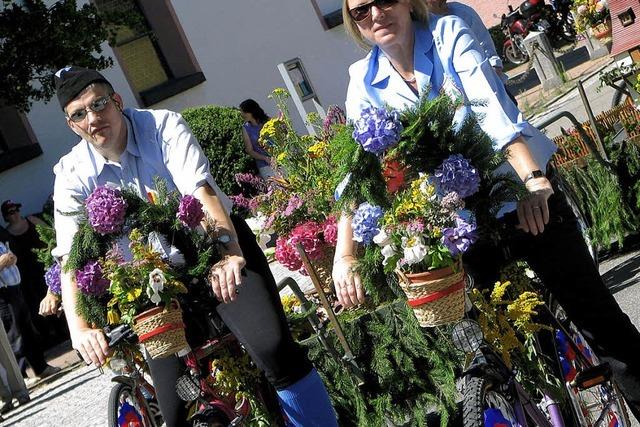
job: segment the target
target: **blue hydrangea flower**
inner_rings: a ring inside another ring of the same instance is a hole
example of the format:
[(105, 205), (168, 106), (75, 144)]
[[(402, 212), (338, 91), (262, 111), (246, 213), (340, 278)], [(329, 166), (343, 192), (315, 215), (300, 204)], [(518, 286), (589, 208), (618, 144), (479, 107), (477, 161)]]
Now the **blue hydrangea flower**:
[(60, 264), (56, 262), (45, 272), (45, 282), (49, 289), (53, 294), (60, 295), (61, 293), (61, 268)]
[(472, 244), (477, 240), (476, 225), (474, 221), (468, 222), (460, 217), (456, 217), (456, 227), (447, 227), (442, 230), (442, 234), (441, 242), (449, 251), (453, 257), (455, 257), (467, 251)]
[(360, 205), (357, 209), (352, 220), (353, 234), (353, 240), (364, 244), (368, 244), (372, 242), (374, 236), (379, 233), (379, 220), (383, 214), (382, 208), (365, 202)]
[(364, 150), (376, 154), (380, 154), (390, 147), (396, 144), (399, 140), (403, 127), (399, 119), (399, 113), (395, 111), (388, 111), (384, 108), (370, 107), (362, 111), (360, 118), (354, 122), (353, 138), (362, 146)]
[(462, 198), (468, 197), (478, 191), (480, 182), (480, 176), (478, 170), (470, 164), (468, 160), (459, 154), (455, 154), (446, 159), (436, 171), (434, 175), (438, 183), (440, 192), (444, 194), (455, 192)]

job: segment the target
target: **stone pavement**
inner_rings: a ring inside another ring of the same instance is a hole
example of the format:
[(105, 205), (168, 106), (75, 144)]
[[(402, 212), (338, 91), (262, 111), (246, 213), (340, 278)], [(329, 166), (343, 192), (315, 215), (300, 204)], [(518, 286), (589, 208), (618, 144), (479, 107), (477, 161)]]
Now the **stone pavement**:
[(583, 40), (576, 44), (575, 49), (561, 54), (556, 52), (556, 56), (564, 68), (567, 81), (560, 87), (544, 91), (533, 69), (525, 76), (531, 62), (522, 65), (507, 72), (511, 80), (506, 84), (515, 96), (521, 109), (528, 118), (536, 113), (550, 110), (555, 102), (574, 89), (578, 80), (584, 80), (596, 75), (604, 68), (612, 63), (613, 59), (609, 55), (593, 60), (589, 60)]

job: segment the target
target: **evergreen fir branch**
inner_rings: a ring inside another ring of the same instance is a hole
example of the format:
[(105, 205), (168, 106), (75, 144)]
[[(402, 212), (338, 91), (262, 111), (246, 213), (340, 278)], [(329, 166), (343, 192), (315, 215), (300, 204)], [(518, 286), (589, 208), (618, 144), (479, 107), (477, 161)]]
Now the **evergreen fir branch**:
[(108, 249), (115, 238), (113, 235), (102, 236), (95, 232), (86, 220), (79, 224), (78, 230), (74, 236), (71, 249), (69, 253), (68, 260), (64, 267), (65, 272), (75, 271), (83, 268), (86, 263), (91, 260), (98, 260)]
[(99, 328), (104, 328), (107, 324), (106, 312), (104, 308), (107, 302), (98, 297), (87, 295), (81, 292), (78, 292), (76, 307), (76, 311), (78, 315), (89, 323), (92, 327)]
[(36, 228), (40, 241), (44, 243), (44, 246), (40, 248), (36, 248), (32, 249), (36, 255), (39, 262), (41, 262), (46, 268), (52, 265), (56, 262), (50, 252), (56, 247), (56, 238), (55, 229), (53, 225), (53, 218), (48, 214), (43, 214), (42, 221), (43, 219), (44, 224), (36, 224)]

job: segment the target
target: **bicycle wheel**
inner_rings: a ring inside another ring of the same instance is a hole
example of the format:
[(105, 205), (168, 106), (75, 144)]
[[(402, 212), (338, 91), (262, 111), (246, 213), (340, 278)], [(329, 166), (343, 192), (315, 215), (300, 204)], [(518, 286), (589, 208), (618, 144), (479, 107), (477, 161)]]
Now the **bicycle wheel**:
[(569, 321), (565, 312), (557, 302), (553, 301), (549, 304), (553, 314), (563, 324), (572, 337), (568, 337), (560, 330), (556, 330), (554, 336), (558, 361), (567, 393), (574, 411), (575, 420), (578, 425), (587, 427), (608, 426), (629, 427), (630, 423), (624, 401), (613, 379), (584, 390), (571, 386), (570, 383), (582, 367), (569, 343), (569, 339), (574, 341), (585, 358), (595, 365), (600, 364), (599, 360), (575, 326)]
[[(118, 383), (112, 387), (109, 397), (108, 406), (108, 427), (138, 427), (156, 425), (151, 422), (149, 418), (149, 407), (146, 401), (142, 401), (136, 395), (128, 384)], [(161, 421), (158, 425), (162, 424)]]
[(485, 378), (477, 377), (472, 377), (468, 379), (463, 392), (464, 397), (463, 408), (463, 427), (477, 427), (484, 426), (488, 427), (499, 426), (505, 426), (509, 427), (518, 425), (514, 407), (510, 401), (512, 400), (501, 391), (497, 389), (491, 381)]

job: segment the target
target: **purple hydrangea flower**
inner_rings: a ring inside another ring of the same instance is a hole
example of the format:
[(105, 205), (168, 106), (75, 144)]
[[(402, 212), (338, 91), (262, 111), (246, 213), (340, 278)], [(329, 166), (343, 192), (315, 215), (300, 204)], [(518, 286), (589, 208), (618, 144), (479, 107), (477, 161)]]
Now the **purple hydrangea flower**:
[(468, 222), (463, 219), (464, 218), (456, 217), (456, 227), (447, 227), (442, 230), (443, 235), (441, 241), (444, 246), (450, 251), (451, 255), (455, 257), (467, 251), (472, 244), (477, 240), (476, 226), (475, 222)]
[(468, 160), (459, 154), (455, 154), (446, 159), (436, 171), (434, 175), (438, 181), (441, 192), (444, 193), (457, 192), (460, 198), (465, 198), (477, 192), (479, 188), (480, 180), (480, 176), (478, 170), (470, 164)]
[(383, 210), (379, 207), (365, 202), (360, 205), (357, 209), (352, 220), (353, 234), (353, 240), (366, 244), (368, 244), (372, 242), (374, 236), (379, 233), (379, 225), (378, 223), (383, 214)]
[(362, 111), (360, 118), (354, 122), (354, 130), (352, 136), (362, 146), (364, 150), (376, 154), (380, 154), (390, 147), (394, 145), (399, 141), (403, 126), (399, 119), (399, 113), (395, 111), (388, 111), (384, 108), (370, 107)]
[(182, 224), (189, 228), (194, 228), (198, 226), (204, 217), (204, 213), (201, 202), (195, 197), (190, 195), (186, 195), (181, 198), (177, 214), (177, 218), (181, 221)]
[(120, 232), (125, 219), (127, 205), (121, 194), (120, 190), (105, 186), (97, 186), (86, 200), (86, 207), (88, 219), (90, 224), (95, 231), (102, 235)]
[(61, 295), (61, 268), (60, 264), (56, 262), (46, 271), (44, 276), (46, 284), (50, 292), (57, 295)]
[(104, 294), (107, 290), (109, 288), (110, 282), (103, 276), (101, 267), (99, 263), (95, 261), (90, 261), (80, 270), (76, 271), (76, 281), (78, 287), (84, 294), (98, 296)]

